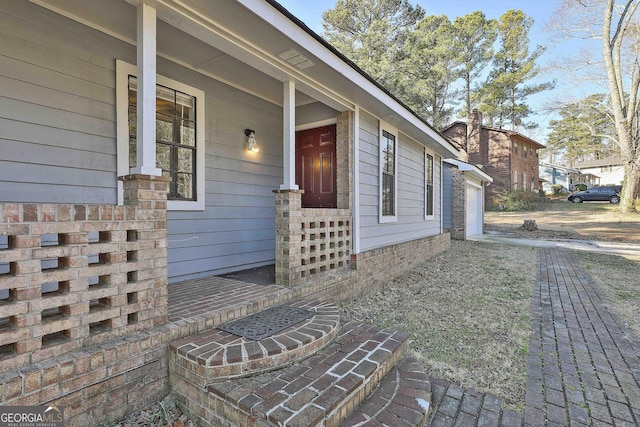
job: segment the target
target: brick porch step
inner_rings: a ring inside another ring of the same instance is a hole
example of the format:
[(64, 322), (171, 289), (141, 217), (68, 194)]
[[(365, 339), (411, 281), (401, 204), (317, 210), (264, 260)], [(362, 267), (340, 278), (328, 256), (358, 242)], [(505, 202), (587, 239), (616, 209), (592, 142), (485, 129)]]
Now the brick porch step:
[(405, 357), (385, 377), (374, 393), (347, 418), (341, 423), (339, 427), (353, 427), (360, 426), (373, 427), (392, 426), (396, 427), (407, 426), (422, 426), (426, 425), (431, 398), (431, 387), (428, 377), (419, 361), (412, 357)]
[[(236, 378), (212, 383), (203, 388), (183, 375), (171, 372), (171, 381), (180, 406), (203, 425), (310, 426), (322, 425), (335, 427), (368, 397), (404, 355), (408, 337), (406, 333), (366, 325), (356, 322), (348, 322), (342, 326), (334, 342), (312, 356), (282, 369), (249, 377)], [(398, 395), (407, 408), (415, 409), (415, 405), (404, 402), (403, 398), (416, 399), (406, 388), (411, 385), (418, 397), (422, 399), (425, 386), (418, 387), (415, 382), (422, 382), (424, 378), (418, 374), (414, 364), (408, 362), (396, 371), (395, 377), (407, 375), (407, 383), (397, 380), (384, 388), (402, 389), (402, 392), (391, 393), (394, 403)], [(397, 408), (391, 404), (386, 403), (388, 410)]]
[(198, 335), (185, 338), (170, 344), (169, 369), (202, 388), (217, 380), (246, 376), (283, 367), (315, 353), (329, 344), (338, 333), (339, 315), (335, 304), (299, 301), (288, 305), (317, 312), (313, 317), (266, 338), (256, 341), (248, 339), (214, 328)]

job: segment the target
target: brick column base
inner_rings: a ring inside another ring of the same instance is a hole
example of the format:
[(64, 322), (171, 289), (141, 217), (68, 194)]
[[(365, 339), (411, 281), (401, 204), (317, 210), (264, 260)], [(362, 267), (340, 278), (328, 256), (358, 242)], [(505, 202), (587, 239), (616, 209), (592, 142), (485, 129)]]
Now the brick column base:
[(301, 247), (301, 221), (302, 217), (301, 196), (305, 190), (274, 190), (276, 201), (276, 261), (275, 265), (276, 277), (276, 284), (286, 286), (291, 286), (298, 283), (300, 279), (300, 274), (297, 268), (301, 261), (300, 245)]

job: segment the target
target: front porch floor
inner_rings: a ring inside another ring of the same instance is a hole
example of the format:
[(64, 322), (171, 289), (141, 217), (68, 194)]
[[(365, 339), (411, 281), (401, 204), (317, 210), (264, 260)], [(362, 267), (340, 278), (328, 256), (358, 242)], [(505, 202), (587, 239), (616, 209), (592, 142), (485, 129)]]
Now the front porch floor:
[(312, 280), (302, 285), (291, 287), (272, 284), (268, 285), (252, 283), (219, 276), (211, 276), (174, 283), (168, 286), (168, 318), (171, 329), (179, 326), (179, 332), (173, 337), (180, 338), (197, 334), (205, 330), (213, 328), (231, 320), (241, 318), (268, 308), (314, 295), (315, 299), (323, 300), (328, 296), (326, 292), (342, 282), (353, 280), (355, 271), (346, 269), (339, 272)]
[(218, 276), (210, 276), (205, 278), (189, 280), (168, 285), (168, 314), (170, 322), (187, 321), (203, 318), (221, 318), (222, 322), (235, 318), (234, 312), (242, 308), (248, 314), (282, 303), (289, 299), (290, 292), (286, 287), (275, 285), (261, 285)]

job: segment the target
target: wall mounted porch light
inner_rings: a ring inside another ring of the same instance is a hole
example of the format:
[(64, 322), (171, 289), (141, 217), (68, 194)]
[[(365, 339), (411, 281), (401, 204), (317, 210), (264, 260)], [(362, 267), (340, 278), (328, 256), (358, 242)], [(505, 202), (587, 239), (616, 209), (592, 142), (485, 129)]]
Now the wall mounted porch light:
[(247, 137), (247, 150), (251, 151), (252, 152), (259, 152), (259, 148), (256, 141), (255, 136), (255, 131), (249, 128), (245, 129), (245, 134)]

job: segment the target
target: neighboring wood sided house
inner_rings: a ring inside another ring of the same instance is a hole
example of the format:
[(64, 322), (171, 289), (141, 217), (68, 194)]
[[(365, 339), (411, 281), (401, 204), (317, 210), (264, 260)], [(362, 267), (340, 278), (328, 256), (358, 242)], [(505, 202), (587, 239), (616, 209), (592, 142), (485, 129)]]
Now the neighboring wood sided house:
[[(291, 287), (314, 283), (334, 300), (390, 279), (449, 247), (449, 233), (443, 229), (442, 204), (443, 159), (457, 157), (458, 150), (393, 96), (274, 1), (251, 0), (191, 2), (167, 0), (148, 2), (113, 0), (38, 0), (3, 2), (0, 11), (0, 303), (0, 371), (6, 376), (18, 369), (162, 326), (167, 323), (167, 285), (275, 263), (277, 284)], [(23, 381), (16, 393), (5, 392), (3, 404), (73, 401), (88, 384), (101, 384), (77, 367), (71, 388), (48, 388), (43, 376), (38, 386)], [(136, 407), (134, 398), (123, 409)], [(162, 350), (155, 353), (162, 366)]]
[(578, 183), (576, 178), (580, 175), (580, 172), (576, 169), (564, 166), (546, 163), (539, 163), (539, 177), (543, 180), (542, 189), (546, 192), (552, 192), (552, 186), (561, 185), (563, 193), (574, 189), (575, 185)]
[(613, 156), (603, 159), (599, 159), (581, 162), (575, 164), (574, 168), (578, 170), (580, 174), (592, 177), (589, 183), (588, 181), (588, 187), (610, 185), (622, 185), (624, 181), (624, 168), (622, 158), (618, 156)]

